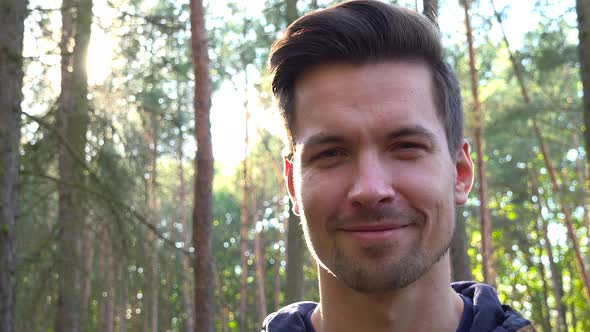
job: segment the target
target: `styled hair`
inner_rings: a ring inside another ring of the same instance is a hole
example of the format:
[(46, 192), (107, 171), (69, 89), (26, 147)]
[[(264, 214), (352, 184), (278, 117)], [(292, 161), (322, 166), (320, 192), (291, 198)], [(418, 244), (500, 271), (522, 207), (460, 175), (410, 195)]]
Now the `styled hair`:
[(352, 0), (304, 15), (289, 26), (283, 35), (273, 44), (269, 58), (269, 67), (273, 76), (272, 90), (279, 103), (279, 108), (286, 130), (286, 146), (288, 158), (294, 153), (293, 133), (295, 120), (293, 97), (296, 83), (303, 73), (322, 64), (342, 63), (360, 65), (392, 61), (422, 61), (430, 67), (434, 85), (438, 116), (444, 127), (450, 153), (453, 158), (463, 139), (463, 115), (460, 89), (455, 72), (443, 59), (443, 51), (438, 28), (425, 17), (414, 11), (373, 0)]

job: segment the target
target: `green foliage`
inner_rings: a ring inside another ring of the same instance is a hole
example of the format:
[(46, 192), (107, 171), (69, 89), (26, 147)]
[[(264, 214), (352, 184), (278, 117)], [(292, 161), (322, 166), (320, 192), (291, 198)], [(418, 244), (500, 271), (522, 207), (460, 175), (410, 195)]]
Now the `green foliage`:
[[(76, 185), (76, 194), (83, 198), (84, 224), (89, 239), (85, 250), (89, 272), (90, 288), (84, 330), (100, 330), (108, 301), (113, 300), (117, 327), (126, 322), (127, 330), (138, 330), (151, 318), (151, 255), (158, 257), (158, 330), (182, 331), (188, 320), (183, 311), (185, 296), (182, 289), (193, 272), (184, 269), (179, 258), (191, 252), (190, 227), (184, 227), (181, 220), (191, 220), (192, 200), (194, 138), (193, 91), (188, 4), (166, 1), (118, 0), (109, 4), (117, 14), (112, 21), (101, 21), (99, 28), (118, 38), (115, 57), (119, 63), (105, 82), (89, 88), (89, 99), (92, 106), (83, 163), (86, 178)], [(562, 281), (569, 330), (590, 331), (590, 312), (574, 262), (573, 247), (565, 232), (563, 207), (569, 208), (586, 264), (590, 250), (584, 214), (587, 202), (583, 116), (576, 43), (571, 37), (575, 31), (567, 20), (544, 17), (513, 51), (522, 67), (532, 103), (524, 104), (505, 46), (494, 32), (495, 22), (481, 3), (475, 2), (472, 11), (482, 109), (489, 201), (493, 224), (493, 238), (499, 297), (547, 330), (556, 324), (556, 300), (552, 291), (551, 276)], [(248, 330), (259, 329), (255, 262), (263, 260), (266, 313), (283, 306), (286, 274), (286, 238), (284, 223), (290, 212), (282, 178), (281, 139), (263, 130), (251, 131), (247, 159), (227, 174), (226, 165), (215, 164), (213, 239), (215, 274), (216, 330), (237, 331), (239, 317), (246, 314)], [(19, 187), (17, 329), (24, 331), (52, 331), (57, 301), (56, 236), (59, 180), (56, 155), (61, 137), (55, 132), (56, 90), (49, 78), (59, 65), (59, 60), (42, 64), (30, 57), (24, 61), (29, 70), (25, 82), (25, 110), (36, 110), (23, 118), (22, 166)], [(250, 90), (248, 107), (271, 108), (269, 75), (265, 67), (270, 44), (287, 25), (285, 1), (267, 0), (261, 12), (252, 14), (245, 2), (228, 1), (226, 15), (208, 17), (212, 84), (214, 92), (229, 82), (237, 91)], [(467, 51), (463, 40), (447, 45), (447, 59), (457, 70), (463, 90), (467, 137), (472, 134), (474, 123)], [(463, 214), (467, 221), (468, 252), (475, 280), (482, 281), (477, 182)], [(44, 11), (31, 13), (28, 32), (42, 43), (57, 46), (59, 34), (56, 15)], [(240, 239), (241, 169), (246, 161), (250, 170), (248, 238)], [(248, 245), (248, 310), (240, 313), (240, 244), (244, 239)], [(532, 124), (533, 117), (539, 124), (560, 184), (560, 191), (553, 189)], [(306, 255), (304, 267), (306, 300), (318, 300), (315, 263)], [(541, 227), (541, 217), (549, 224), (551, 250), (560, 276), (552, 276)], [(264, 257), (255, 255), (254, 237), (262, 237)], [(542, 14), (556, 9), (541, 1), (536, 8)], [(299, 13), (308, 11), (308, 2), (299, 2)], [(151, 194), (157, 198), (155, 209), (147, 203)], [(104, 260), (105, 255), (113, 258), (113, 264)]]

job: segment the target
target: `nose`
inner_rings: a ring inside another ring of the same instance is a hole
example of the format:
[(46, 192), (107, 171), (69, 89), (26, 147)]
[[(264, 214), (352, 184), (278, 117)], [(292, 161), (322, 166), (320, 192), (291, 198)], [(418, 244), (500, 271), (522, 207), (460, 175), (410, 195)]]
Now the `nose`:
[(356, 170), (352, 175), (353, 181), (348, 194), (349, 201), (353, 206), (357, 207), (374, 208), (381, 204), (393, 203), (395, 196), (395, 191), (393, 187), (391, 170), (387, 168), (384, 162), (377, 153), (366, 153), (357, 159)]

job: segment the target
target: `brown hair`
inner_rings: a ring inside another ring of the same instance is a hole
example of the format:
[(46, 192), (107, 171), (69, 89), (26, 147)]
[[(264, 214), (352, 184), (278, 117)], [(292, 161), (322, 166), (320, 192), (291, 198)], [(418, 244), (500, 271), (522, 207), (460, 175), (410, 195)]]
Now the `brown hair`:
[(389, 61), (424, 61), (431, 68), (438, 107), (438, 115), (445, 129), (449, 150), (453, 158), (463, 139), (463, 118), (462, 103), (459, 85), (454, 71), (444, 60), (438, 28), (425, 17), (418, 13), (408, 9), (370, 0), (357, 0), (346, 2), (304, 15), (289, 26), (284, 34), (273, 44), (269, 58), (269, 66), (273, 75), (272, 86), (273, 93), (278, 98), (280, 112), (285, 124), (287, 139), (286, 145), (289, 157), (294, 152), (293, 135), (294, 122), (293, 97), (296, 82), (303, 72), (321, 64), (335, 63), (366, 64)]

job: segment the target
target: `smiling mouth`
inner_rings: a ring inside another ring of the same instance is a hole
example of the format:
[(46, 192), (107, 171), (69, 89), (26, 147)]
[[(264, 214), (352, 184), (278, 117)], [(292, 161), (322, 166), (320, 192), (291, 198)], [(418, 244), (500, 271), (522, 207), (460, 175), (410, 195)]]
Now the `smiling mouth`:
[(362, 225), (347, 227), (341, 230), (343, 235), (363, 244), (373, 244), (382, 243), (400, 240), (403, 237), (407, 235), (407, 231), (411, 224), (401, 225), (377, 225), (365, 224), (367, 225)]
[(385, 224), (381, 225), (377, 224), (371, 225), (373, 224), (366, 224), (362, 225), (358, 225), (346, 227), (342, 229), (342, 231), (349, 232), (379, 232), (396, 230), (408, 227), (411, 224), (399, 225)]

